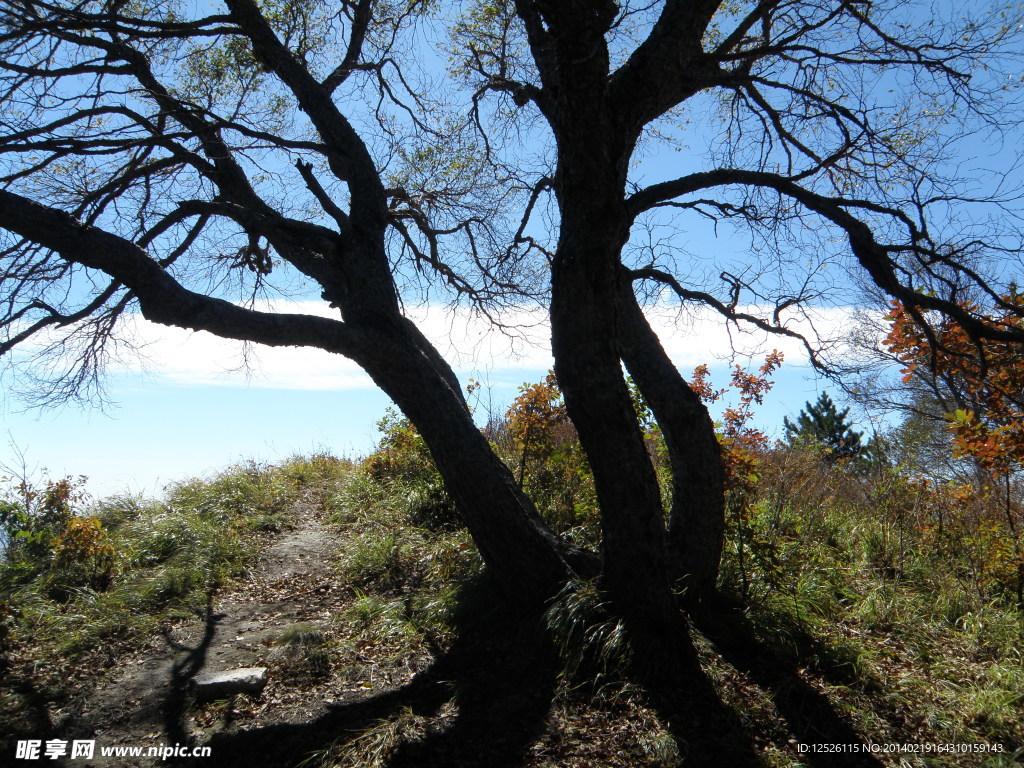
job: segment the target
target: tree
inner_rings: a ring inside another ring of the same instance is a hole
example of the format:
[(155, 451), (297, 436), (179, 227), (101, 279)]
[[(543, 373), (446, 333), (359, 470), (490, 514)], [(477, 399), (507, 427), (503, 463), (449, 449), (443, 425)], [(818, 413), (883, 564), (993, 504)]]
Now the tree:
[[(952, 440), (954, 457), (970, 459), (980, 471), (982, 484), (1002, 485), (1004, 503), (1002, 508), (1013, 545), (1017, 602), (1024, 606), (1024, 548), (1020, 536), (1020, 504), (1015, 502), (1012, 475), (1024, 466), (1024, 399), (1022, 395), (1024, 367), (1019, 349), (1002, 341), (972, 339), (962, 328), (951, 322), (940, 323), (934, 345), (929, 341), (928, 331), (912, 319), (899, 302), (894, 302), (889, 317), (890, 331), (884, 342), (887, 349), (904, 363), (904, 381), (925, 380), (937, 399), (944, 392), (960, 407), (943, 413)], [(1023, 322), (1016, 313), (1004, 310), (999, 316), (990, 318), (992, 326), (1018, 329)], [(1006, 305), (1024, 306), (1024, 298), (1012, 284), (1009, 293), (1000, 297)], [(966, 310), (977, 311), (979, 307), (964, 302)]]
[[(972, 7), (971, 12), (901, 3), (807, 0), (614, 2), (610, 0), (494, 0), (457, 4), (416, 0), (226, 0), (205, 17), (196, 6), (156, 0), (0, 0), (0, 64), (5, 110), (0, 120), (3, 337), (0, 353), (28, 343), (49, 353), (50, 397), (66, 397), (86, 387), (119, 342), (119, 322), (137, 311), (151, 321), (260, 344), (314, 346), (356, 360), (416, 425), (491, 571), (510, 597), (534, 604), (551, 597), (572, 574), (595, 574), (628, 631), (691, 672), (697, 665), (672, 588), (682, 585), (690, 606), (711, 603), (722, 545), (724, 485), (712, 420), (664, 350), (641, 307), (648, 296), (709, 307), (731, 323), (800, 339), (821, 365), (814, 337), (799, 330), (805, 307), (846, 300), (849, 272), (859, 270), (928, 328), (932, 312), (952, 317), (971, 338), (1020, 343), (1024, 330), (991, 323), (957, 301), (967, 283), (1005, 312), (1022, 312), (1000, 298), (1013, 237), (984, 218), (984, 202), (1013, 207), (1001, 189), (969, 189), (944, 166), (963, 136), (1011, 131), (1017, 88), (1020, 10)], [(549, 308), (557, 384), (593, 471), (604, 536), (599, 561), (554, 536), (476, 428), (451, 367), (403, 312), (403, 304), (439, 294), (501, 319), (501, 307), (541, 302)], [(688, 254), (658, 232), (695, 215), (749, 231), (752, 248), (738, 256)], [(667, 445), (674, 489), (668, 521), (623, 366), (657, 419)], [(264, 298), (315, 291), (334, 312), (330, 317), (286, 311)], [(673, 147), (690, 151), (651, 170), (641, 158)], [(449, 68), (422, 42), (425, 35), (450, 52)]]
[[(904, 364), (903, 379), (907, 383), (917, 380), (926, 381), (938, 400), (949, 404), (944, 413), (957, 455), (971, 458), (986, 470), (1007, 474), (1024, 466), (1024, 399), (1021, 394), (1024, 383), (1024, 369), (1019, 349), (1013, 345), (998, 341), (974, 341), (955, 323), (940, 323), (934, 348), (924, 330), (906, 312), (897, 301), (889, 314), (890, 330), (884, 345)], [(1013, 328), (1022, 326), (1022, 319), (1013, 312), (1005, 312), (991, 320), (992, 325)], [(1024, 299), (1014, 291), (1000, 298), (1007, 304), (1024, 305)], [(966, 307), (977, 312), (976, 305)]]
[(815, 403), (806, 402), (795, 423), (785, 416), (784, 424), (788, 444), (817, 444), (825, 448), (827, 461), (831, 462), (843, 459), (855, 459), (868, 449), (862, 443), (863, 433), (855, 431), (846, 419), (849, 412), (849, 407), (840, 411), (827, 393), (822, 393)]
[(842, 381), (847, 398), (858, 405), (862, 413), (871, 415), (876, 431), (882, 431), (886, 458), (902, 471), (959, 484), (978, 482), (980, 469), (974, 461), (954, 454), (947, 415), (965, 406), (963, 394), (926, 365), (915, 365), (912, 371), (907, 368), (908, 362), (890, 348), (889, 338), (894, 331), (892, 304), (880, 298), (869, 311), (859, 313), (857, 326), (852, 334), (857, 352), (855, 365), (845, 372)]

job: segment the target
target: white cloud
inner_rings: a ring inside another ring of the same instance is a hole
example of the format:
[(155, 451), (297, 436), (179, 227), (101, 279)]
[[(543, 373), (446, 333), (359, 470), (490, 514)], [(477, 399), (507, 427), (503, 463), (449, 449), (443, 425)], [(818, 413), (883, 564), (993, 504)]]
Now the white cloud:
[[(661, 308), (647, 312), (648, 318), (667, 353), (685, 374), (699, 364), (758, 358), (775, 349), (783, 353), (786, 363), (790, 365), (809, 365), (806, 348), (799, 339), (765, 332), (746, 324), (740, 326), (723, 322), (720, 314), (708, 308), (681, 311), (676, 308)], [(799, 314), (784, 314), (782, 318), (787, 328), (805, 335), (819, 349), (841, 350), (848, 337), (856, 309), (845, 307), (825, 309), (802, 309)], [(757, 317), (767, 314), (757, 307), (739, 307), (738, 311)]]
[[(142, 345), (148, 371), (167, 383), (186, 385), (235, 386), (242, 384), (265, 388), (303, 390), (374, 389), (372, 381), (356, 364), (340, 356), (309, 348), (268, 348), (222, 339), (205, 332), (193, 332), (156, 325), (136, 315), (126, 319), (127, 331)], [(507, 312), (500, 319), (509, 331), (493, 327), (487, 319), (467, 309), (431, 306), (410, 308), (410, 316), (462, 376), (476, 376), (495, 384), (518, 384), (524, 380), (524, 372), (546, 371), (552, 364), (546, 316), (542, 310)], [(697, 364), (728, 360), (734, 353), (739, 360), (779, 348), (790, 364), (806, 364), (806, 355), (799, 341), (758, 332), (729, 331), (715, 312), (703, 309), (682, 314), (674, 308), (652, 310), (648, 315), (665, 349), (686, 374)], [(842, 308), (818, 311), (812, 321), (821, 338), (840, 338), (851, 322), (852, 310)], [(332, 316), (330, 310), (318, 302), (278, 302), (263, 308), (273, 311)], [(137, 361), (122, 358), (114, 368), (133, 372), (141, 367)], [(793, 318), (793, 328), (807, 331), (809, 320)]]
[[(368, 376), (354, 363), (343, 357), (312, 348), (286, 347), (261, 347), (218, 337), (206, 332), (194, 332), (151, 323), (138, 314), (126, 319), (124, 332), (141, 346), (145, 362), (143, 367), (138, 360), (125, 357), (117, 361), (110, 371), (136, 372), (142, 367), (165, 383), (184, 385), (227, 386), (245, 385), (278, 389), (323, 390), (364, 389), (375, 387)], [(313, 308), (306, 306), (276, 307), (280, 311), (303, 312)]]

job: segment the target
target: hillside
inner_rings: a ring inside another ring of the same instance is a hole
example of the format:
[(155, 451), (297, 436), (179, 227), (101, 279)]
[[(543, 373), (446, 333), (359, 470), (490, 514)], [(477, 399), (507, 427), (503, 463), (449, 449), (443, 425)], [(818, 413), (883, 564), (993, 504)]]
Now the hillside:
[[(758, 477), (731, 516), (720, 608), (697, 619), (694, 628), (704, 667), (717, 695), (733, 712), (730, 723), (668, 723), (625, 671), (629, 647), (592, 584), (572, 584), (543, 616), (517, 616), (491, 587), (414, 430), (395, 418), (385, 423), (380, 450), (359, 465), (325, 456), (294, 459), (277, 466), (237, 466), (210, 480), (191, 480), (172, 487), (162, 502), (120, 498), (76, 510), (72, 484), (41, 491), (39, 509), (55, 515), (64, 502), (79, 539), (63, 534), (46, 562), (11, 561), (5, 573), (3, 674), (0, 695), (4, 754), (15, 754), (18, 740), (96, 740), (94, 760), (67, 759), (66, 765), (152, 765), (176, 760), (100, 756), (100, 747), (208, 746), (217, 765), (316, 766), (679, 766), (692, 739), (710, 741), (755, 766), (1009, 766), (1024, 754), (1024, 667), (1020, 655), (1024, 618), (1014, 603), (999, 530), (965, 490), (935, 489), (888, 471), (868, 478), (806, 452), (777, 448), (760, 455)], [(526, 482), (549, 485), (548, 518), (581, 543), (595, 536), (585, 476), (565, 472), (574, 456), (564, 445), (527, 473)], [(188, 682), (196, 674), (253, 666), (269, 668), (263, 692), (198, 702)], [(943, 530), (927, 523), (939, 504), (947, 505)], [(215, 764), (198, 757), (179, 764)]]

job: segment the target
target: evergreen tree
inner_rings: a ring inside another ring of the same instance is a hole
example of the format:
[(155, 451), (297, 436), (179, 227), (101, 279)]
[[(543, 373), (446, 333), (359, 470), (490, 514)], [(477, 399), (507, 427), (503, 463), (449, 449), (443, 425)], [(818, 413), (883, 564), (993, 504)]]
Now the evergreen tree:
[(784, 418), (787, 443), (792, 446), (811, 443), (823, 446), (826, 451), (826, 457), (829, 462), (845, 459), (862, 458), (870, 448), (862, 442), (863, 433), (856, 431), (847, 420), (849, 408), (840, 411), (827, 393), (822, 393), (815, 403), (806, 402), (795, 423), (787, 417)]

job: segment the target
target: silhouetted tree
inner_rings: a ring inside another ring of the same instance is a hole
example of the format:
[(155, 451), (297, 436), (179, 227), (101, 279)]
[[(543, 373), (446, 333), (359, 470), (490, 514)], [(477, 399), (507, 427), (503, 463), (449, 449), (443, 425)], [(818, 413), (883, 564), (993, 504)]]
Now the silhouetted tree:
[[(712, 420), (669, 358), (641, 308), (647, 296), (711, 308), (725, 321), (803, 340), (816, 356), (815, 335), (803, 331), (804, 306), (849, 303), (849, 274), (859, 271), (928, 328), (934, 313), (949, 315), (972, 337), (1024, 341), (1024, 330), (985, 322), (991, 311), (966, 309), (956, 300), (967, 283), (1004, 311), (1020, 312), (1000, 299), (1016, 237), (982, 209), (986, 198), (1002, 211), (1014, 203), (995, 185), (981, 190), (971, 167), (958, 179), (953, 165), (963, 136), (1000, 137), (1013, 126), (1022, 12), (994, 6), (841, 0), (658, 0), (493, 0), (462, 3), (359, 0), (226, 0), (218, 6), (148, 0), (0, 0), (0, 256), (0, 354), (24, 344), (44, 395), (66, 399), (91, 384), (132, 316), (264, 345), (310, 346), (347, 356), (363, 367), (420, 431), (486, 563), (509, 595), (535, 605), (553, 595), (574, 573), (599, 577), (625, 628), (692, 672), (697, 664), (673, 590), (683, 586), (692, 605), (712, 596), (722, 547), (724, 482)], [(594, 475), (604, 534), (599, 559), (554, 536), (474, 424), (453, 370), (402, 309), (438, 295), (500, 318), (502, 307), (547, 306), (557, 381)], [(658, 229), (683, 227), (696, 216), (751, 233), (750, 250), (693, 254)], [(666, 441), (673, 478), (671, 509), (665, 509), (623, 367), (653, 411)], [(312, 315), (264, 297), (322, 296), (325, 313)]]

